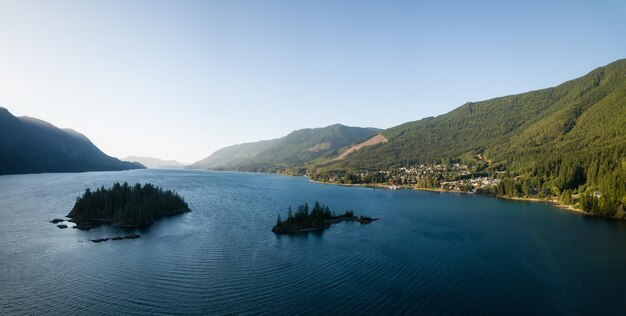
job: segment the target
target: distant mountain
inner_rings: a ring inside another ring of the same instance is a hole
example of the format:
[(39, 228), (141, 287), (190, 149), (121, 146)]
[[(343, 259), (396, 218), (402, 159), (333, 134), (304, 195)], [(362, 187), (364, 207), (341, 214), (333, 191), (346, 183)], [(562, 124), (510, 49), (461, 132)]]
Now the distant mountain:
[(281, 138), (237, 145), (226, 147), (217, 151), (208, 157), (189, 166), (187, 168), (221, 170), (252, 171), (257, 172), (276, 172), (310, 163), (317, 159), (329, 159), (338, 155), (340, 149), (363, 141), (379, 133), (380, 129), (370, 128), (352, 127), (337, 124), (321, 128), (305, 129), (297, 130)]
[(122, 161), (104, 154), (84, 135), (70, 129), (60, 129), (44, 121), (29, 117), (14, 117), (6, 108), (0, 107), (0, 174), (11, 174), (57, 172), (110, 171), (145, 168), (141, 164)]
[(150, 157), (134, 156), (128, 156), (123, 160), (134, 162), (138, 162), (147, 167), (148, 168), (167, 168), (169, 169), (182, 168), (186, 165), (175, 160), (164, 160), (157, 158)]

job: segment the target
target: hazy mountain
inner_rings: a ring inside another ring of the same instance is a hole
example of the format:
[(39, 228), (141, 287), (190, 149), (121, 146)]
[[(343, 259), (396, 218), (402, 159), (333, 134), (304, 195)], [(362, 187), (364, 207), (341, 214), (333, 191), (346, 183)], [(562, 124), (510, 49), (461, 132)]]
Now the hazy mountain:
[(127, 161), (138, 162), (147, 167), (148, 168), (166, 168), (170, 169), (177, 168), (182, 168), (186, 165), (175, 160), (165, 160), (157, 158), (150, 157), (134, 156), (129, 156), (123, 159)]
[(287, 168), (303, 165), (319, 158), (330, 158), (338, 155), (338, 149), (358, 143), (377, 134), (380, 130), (373, 128), (352, 127), (336, 124), (322, 128), (305, 129), (297, 130), (282, 138), (242, 144), (226, 147), (217, 151), (208, 157), (187, 167), (190, 168), (225, 170), (274, 172)]
[(111, 171), (144, 168), (141, 164), (122, 161), (104, 154), (84, 135), (70, 129), (60, 129), (44, 121), (29, 117), (14, 117), (6, 108), (0, 107), (0, 174), (40, 173), (47, 172)]

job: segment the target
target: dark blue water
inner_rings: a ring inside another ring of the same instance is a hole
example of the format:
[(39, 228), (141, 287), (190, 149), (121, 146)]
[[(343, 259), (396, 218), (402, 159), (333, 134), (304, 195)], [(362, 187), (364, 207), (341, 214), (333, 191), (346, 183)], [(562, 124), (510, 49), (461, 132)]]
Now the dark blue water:
[[(540, 203), (514, 202), (479, 196), (409, 191), (398, 191), (314, 184), (303, 178), (272, 175), (178, 171), (141, 170), (121, 172), (0, 176), (0, 314), (259, 314), (562, 314), (623, 314), (626, 310), (626, 227), (624, 223), (584, 217)], [(86, 187), (109, 186), (115, 181), (150, 182), (182, 193), (193, 211), (180, 216), (162, 219), (150, 228), (136, 231), (143, 236), (136, 240), (112, 241), (96, 244), (87, 239), (127, 233), (107, 226), (86, 232), (70, 229), (62, 230), (47, 221), (68, 214), (76, 198)], [(274, 235), (270, 230), (280, 212), (284, 213), (287, 206), (321, 200), (337, 212), (352, 208), (357, 213), (383, 218), (371, 224), (340, 223), (321, 233), (295, 237)]]

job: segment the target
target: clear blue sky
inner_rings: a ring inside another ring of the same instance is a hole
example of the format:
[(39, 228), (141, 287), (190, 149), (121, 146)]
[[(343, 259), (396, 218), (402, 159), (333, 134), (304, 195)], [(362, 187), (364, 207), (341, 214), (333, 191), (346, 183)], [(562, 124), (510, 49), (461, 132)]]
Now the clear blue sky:
[(104, 151), (112, 156), (142, 155), (193, 162), (222, 147), (232, 144), (279, 137), (299, 128), (324, 126), (339, 122), (348, 125), (386, 128), (408, 121), (443, 114), (464, 103), (553, 86), (626, 56), (626, 1), (197, 1), (0, 1), (0, 104), (16, 114), (41, 118), (61, 127), (71, 127), (85, 134)]

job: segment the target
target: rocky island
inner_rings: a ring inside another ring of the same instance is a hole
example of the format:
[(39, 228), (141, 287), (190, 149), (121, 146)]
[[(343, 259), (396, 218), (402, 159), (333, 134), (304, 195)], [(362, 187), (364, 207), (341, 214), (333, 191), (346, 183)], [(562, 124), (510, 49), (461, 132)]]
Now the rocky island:
[(117, 227), (126, 228), (133, 228), (150, 226), (157, 218), (175, 215), (191, 211), (188, 205), (180, 195), (173, 191), (163, 189), (148, 183), (143, 185), (138, 183), (133, 186), (127, 184), (116, 183), (110, 188), (101, 187), (95, 190), (86, 189), (83, 195), (78, 197), (73, 208), (67, 217), (77, 225), (72, 227), (85, 230), (97, 227), (101, 224), (111, 224)]
[(329, 209), (330, 208), (316, 201), (314, 205), (311, 209), (307, 203), (299, 205), (295, 213), (292, 210), (290, 206), (288, 209), (288, 217), (283, 221), (279, 214), (276, 225), (272, 228), (272, 232), (279, 234), (288, 234), (290, 235), (304, 233), (311, 231), (320, 231), (330, 227), (333, 224), (345, 221), (355, 221), (364, 224), (368, 224), (378, 219), (365, 216), (356, 217), (351, 209), (342, 214), (336, 214)]

